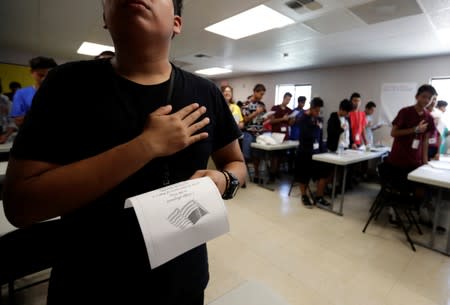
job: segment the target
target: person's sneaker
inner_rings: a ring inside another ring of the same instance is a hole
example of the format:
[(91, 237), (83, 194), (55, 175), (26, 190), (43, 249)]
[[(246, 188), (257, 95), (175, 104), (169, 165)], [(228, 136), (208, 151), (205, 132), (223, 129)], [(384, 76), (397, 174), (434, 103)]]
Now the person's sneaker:
[(310, 199), (307, 195), (303, 195), (302, 198), (302, 202), (305, 207), (311, 209), (313, 208), (313, 204)]
[(443, 227), (441, 226), (437, 226), (436, 228), (436, 232), (439, 234), (445, 234), (447, 230)]
[(326, 207), (330, 207), (330, 203), (327, 201), (322, 197), (317, 197), (316, 200), (316, 204)]

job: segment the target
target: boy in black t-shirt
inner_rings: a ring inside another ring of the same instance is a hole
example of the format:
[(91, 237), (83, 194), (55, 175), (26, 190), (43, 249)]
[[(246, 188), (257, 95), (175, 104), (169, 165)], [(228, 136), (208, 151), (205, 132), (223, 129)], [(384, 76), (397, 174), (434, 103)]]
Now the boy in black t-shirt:
[(330, 117), (327, 123), (327, 147), (329, 151), (336, 152), (340, 147), (343, 149), (351, 148), (353, 143), (352, 141), (351, 126), (350, 121), (348, 117), (348, 113), (353, 110), (353, 104), (347, 99), (345, 99), (340, 102), (339, 111), (331, 113)]
[(300, 142), (297, 153), (296, 172), (296, 177), (300, 184), (300, 189), (302, 196), (302, 201), (305, 207), (312, 208), (313, 204), (307, 194), (307, 187), (311, 179), (318, 180), (317, 191), (314, 201), (323, 206), (327, 206), (331, 205), (323, 198), (325, 188), (330, 172), (329, 166), (324, 163), (312, 160), (312, 156), (315, 154), (326, 152), (323, 143), (323, 123), (320, 117), (320, 111), (323, 106), (323, 99), (316, 97), (311, 100), (309, 111), (308, 109), (299, 120), (300, 134), (299, 140)]
[[(203, 305), (203, 293), (208, 281), (208, 267), (206, 245), (202, 245), (183, 254), (158, 268), (151, 270), (143, 238), (133, 209), (124, 209), (124, 199), (170, 184), (194, 178), (209, 176), (222, 194), (229, 195), (231, 175), (243, 182), (246, 170), (237, 140), (241, 135), (221, 93), (213, 83), (170, 65), (168, 58), (172, 36), (181, 33), (181, 1), (166, 0), (138, 2), (103, 0), (105, 21), (114, 42), (116, 53), (115, 58), (69, 63), (52, 70), (35, 96), (32, 107), (14, 144), (5, 184), (4, 205), (7, 217), (15, 226), (22, 227), (61, 215), (61, 227), (58, 258), (53, 267), (49, 288), (48, 304), (159, 304), (175, 305), (186, 304)], [(205, 169), (210, 155), (222, 172)], [(73, 82), (93, 93), (87, 96), (78, 91), (73, 91)]]

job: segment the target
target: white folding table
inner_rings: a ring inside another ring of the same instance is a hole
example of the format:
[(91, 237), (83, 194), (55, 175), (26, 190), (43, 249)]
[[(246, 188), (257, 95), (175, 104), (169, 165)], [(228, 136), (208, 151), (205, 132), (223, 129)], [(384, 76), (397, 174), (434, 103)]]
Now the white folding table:
[[(358, 150), (344, 150), (341, 154), (333, 153), (325, 153), (313, 155), (313, 160), (327, 163), (335, 165), (334, 172), (333, 184), (332, 193), (331, 204), (329, 208), (318, 206), (318, 207), (331, 212), (340, 216), (343, 216), (344, 195), (345, 191), (346, 182), (347, 174), (347, 169), (348, 165), (357, 163), (373, 159), (381, 158), (389, 152), (389, 147), (379, 147), (381, 148), (372, 149), (370, 152)], [(338, 211), (334, 211), (334, 203), (336, 192), (336, 186), (338, 166), (342, 166), (344, 168), (343, 177), (343, 181), (341, 189), (341, 195), (340, 206)]]
[(443, 190), (450, 190), (450, 156), (443, 156), (440, 161), (431, 161), (426, 165), (420, 167), (408, 174), (408, 180), (428, 185), (437, 188), (438, 191), (436, 201), (436, 206), (433, 218), (433, 226), (430, 240), (428, 244), (420, 243), (422, 242), (413, 241), (414, 243), (447, 255), (450, 255), (450, 224), (447, 230), (448, 238), (445, 252), (438, 249), (434, 246), (435, 241), (437, 222), (443, 202), (442, 201), (442, 194)]
[(0, 144), (0, 153), (7, 153), (11, 150), (13, 143), (14, 142), (6, 142), (8, 143)]
[[(294, 141), (288, 140), (280, 144), (268, 145), (267, 144), (251, 143), (251, 148), (260, 150), (264, 152), (264, 158), (265, 166), (267, 167), (267, 171), (269, 170), (268, 166), (271, 152), (275, 151), (288, 150), (297, 148), (299, 144), (299, 141)], [(274, 189), (267, 187), (264, 183), (259, 185), (269, 190), (274, 191)]]

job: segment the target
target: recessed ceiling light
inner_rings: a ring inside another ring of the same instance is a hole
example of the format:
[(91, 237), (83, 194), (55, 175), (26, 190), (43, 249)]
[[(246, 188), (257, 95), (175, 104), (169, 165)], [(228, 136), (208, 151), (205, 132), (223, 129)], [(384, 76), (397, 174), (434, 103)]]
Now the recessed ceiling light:
[(77, 51), (78, 54), (86, 55), (91, 56), (96, 56), (100, 54), (101, 52), (106, 51), (115, 51), (114, 47), (106, 45), (104, 45), (88, 42), (83, 42), (82, 44)]
[(229, 69), (220, 68), (218, 67), (214, 67), (212, 68), (204, 69), (195, 71), (195, 73), (205, 75), (211, 76), (216, 75), (230, 73), (233, 71)]
[(264, 5), (260, 5), (256, 7), (231, 17), (205, 28), (205, 30), (223, 36), (236, 40), (276, 28), (280, 28), (295, 23), (295, 21), (280, 13)]

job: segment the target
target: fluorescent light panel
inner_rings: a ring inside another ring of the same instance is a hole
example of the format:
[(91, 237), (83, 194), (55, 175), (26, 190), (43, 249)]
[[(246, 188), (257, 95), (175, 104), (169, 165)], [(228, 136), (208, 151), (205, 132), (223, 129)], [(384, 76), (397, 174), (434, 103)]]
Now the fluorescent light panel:
[(96, 56), (100, 54), (101, 52), (106, 51), (113, 51), (114, 53), (114, 47), (106, 45), (104, 45), (88, 42), (83, 42), (82, 44), (77, 51), (78, 54), (81, 54), (91, 56)]
[(216, 75), (230, 73), (233, 71), (229, 69), (220, 68), (218, 67), (214, 67), (212, 68), (204, 69), (195, 71), (195, 73), (205, 75), (211, 76)]
[(264, 5), (260, 5), (256, 7), (231, 17), (205, 28), (205, 30), (210, 32), (236, 40), (270, 30), (276, 28), (280, 28), (295, 23), (293, 20), (282, 14)]

